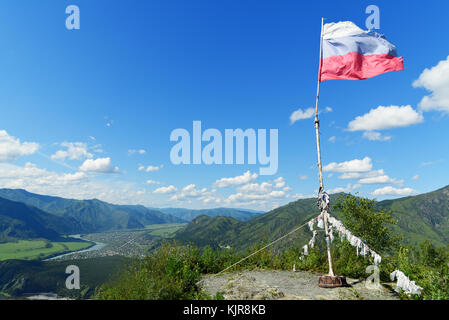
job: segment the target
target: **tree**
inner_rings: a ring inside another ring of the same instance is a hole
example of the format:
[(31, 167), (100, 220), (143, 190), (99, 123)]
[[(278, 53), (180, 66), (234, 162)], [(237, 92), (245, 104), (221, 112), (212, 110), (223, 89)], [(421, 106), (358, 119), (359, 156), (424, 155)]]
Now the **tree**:
[(390, 211), (386, 212), (382, 210), (376, 212), (376, 201), (367, 198), (357, 197), (348, 193), (347, 195), (339, 199), (333, 207), (342, 214), (342, 221), (346, 228), (350, 230), (355, 235), (362, 239), (371, 248), (377, 252), (387, 252), (391, 253), (399, 244), (401, 237), (393, 235), (390, 225), (398, 223), (392, 216)]

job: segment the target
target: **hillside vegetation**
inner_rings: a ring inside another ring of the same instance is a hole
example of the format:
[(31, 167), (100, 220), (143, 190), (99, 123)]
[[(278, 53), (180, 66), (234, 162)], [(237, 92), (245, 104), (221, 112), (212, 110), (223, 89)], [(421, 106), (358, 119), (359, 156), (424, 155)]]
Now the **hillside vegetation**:
[(34, 207), (21, 203), (0, 198), (0, 243), (15, 238), (21, 239), (36, 238), (44, 238), (52, 240), (60, 239), (59, 232), (63, 233), (72, 231), (71, 221), (66, 219), (49, 214)]
[[(76, 260), (58, 261), (35, 261), (14, 260), (0, 261), (0, 293), (7, 296), (18, 297), (46, 292), (52, 292), (64, 297), (68, 297), (76, 299), (87, 299), (92, 297), (98, 287), (115, 277), (125, 266), (130, 260), (120, 256), (113, 256), (111, 257), (106, 257)], [(66, 279), (69, 275), (65, 273), (66, 267), (70, 265), (76, 265), (80, 268), (81, 290), (70, 290), (66, 289), (65, 284)]]
[[(177, 232), (174, 238), (184, 243), (190, 242), (200, 246), (225, 247), (229, 246), (237, 250), (244, 250), (258, 242), (274, 240), (285, 234), (319, 214), (315, 199), (301, 199), (278, 208), (245, 222), (241, 222), (228, 217), (219, 217), (213, 218), (202, 216), (195, 219), (184, 228)], [(379, 210), (391, 211), (392, 217), (399, 223), (390, 226), (396, 235), (401, 236), (404, 244), (416, 245), (425, 240), (430, 240), (437, 246), (441, 247), (449, 244), (449, 186), (433, 192), (416, 196), (376, 202), (375, 207)], [(306, 228), (297, 232), (289, 238), (288, 245), (303, 246), (313, 234)], [(339, 199), (344, 198), (346, 194), (333, 194), (331, 198), (331, 205), (336, 203)], [(331, 214), (341, 219), (341, 213), (338, 207), (332, 206)]]
[[(230, 271), (258, 269), (281, 270), (291, 270), (294, 264), (298, 270), (326, 273), (328, 269), (327, 255), (323, 237), (319, 237), (316, 244), (305, 257), (298, 246), (280, 246), (276, 245), (259, 251), (265, 243), (259, 243), (243, 251), (225, 248), (214, 248), (207, 246), (201, 249), (192, 244), (182, 245), (174, 243), (166, 243), (160, 248), (142, 260), (137, 260), (118, 278), (102, 286), (96, 297), (100, 299), (189, 299), (224, 298), (219, 293), (214, 297), (207, 296), (198, 283), (202, 274), (216, 274), (224, 270)], [(421, 296), (414, 295), (410, 296), (401, 293), (402, 299), (449, 299), (449, 251), (441, 248), (437, 248), (429, 241), (421, 243), (419, 247), (407, 247), (399, 244), (398, 239), (391, 228), (396, 222), (389, 211), (377, 210), (375, 201), (347, 195), (335, 205), (340, 209), (342, 221), (347, 225), (355, 225), (354, 234), (366, 241), (367, 245), (382, 252), (383, 259), (380, 266), (380, 280), (390, 282), (389, 276), (392, 271), (399, 269), (423, 288)], [(373, 263), (372, 259), (356, 254), (355, 248), (351, 246), (347, 239), (342, 240), (336, 236), (331, 247), (334, 269), (337, 274), (359, 279), (367, 277), (366, 268)], [(190, 230), (191, 234), (200, 233), (196, 220), (209, 227), (208, 233), (217, 230), (217, 237), (220, 227), (231, 230), (243, 224), (231, 219), (223, 217), (214, 219), (200, 216), (183, 231)], [(281, 215), (290, 210), (282, 210), (275, 213)], [(303, 207), (307, 211), (306, 205), (311, 204), (308, 200)]]

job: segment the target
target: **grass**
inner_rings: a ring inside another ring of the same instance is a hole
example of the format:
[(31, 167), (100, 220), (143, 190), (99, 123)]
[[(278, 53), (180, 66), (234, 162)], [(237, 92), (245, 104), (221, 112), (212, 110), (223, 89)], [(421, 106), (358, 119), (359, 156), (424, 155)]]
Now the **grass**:
[(51, 242), (44, 240), (19, 240), (15, 242), (0, 243), (0, 261), (4, 260), (15, 259), (29, 260), (42, 259), (58, 253), (81, 250), (88, 247), (92, 244), (88, 242), (71, 241), (63, 242)]
[(171, 224), (156, 224), (144, 226), (146, 230), (151, 230), (150, 234), (154, 236), (158, 236), (166, 238), (168, 238), (172, 237), (175, 232), (186, 225), (187, 224), (178, 223), (175, 223)]

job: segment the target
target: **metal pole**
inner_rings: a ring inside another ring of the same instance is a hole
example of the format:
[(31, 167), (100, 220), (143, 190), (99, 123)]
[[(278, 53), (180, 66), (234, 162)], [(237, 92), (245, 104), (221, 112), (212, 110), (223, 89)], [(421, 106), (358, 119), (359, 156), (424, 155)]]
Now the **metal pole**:
[[(323, 182), (322, 169), (321, 155), (320, 148), (319, 127), (318, 110), (319, 97), (321, 77), (322, 57), (323, 30), (324, 18), (322, 18), (321, 25), (320, 50), (320, 58), (318, 79), (317, 90), (316, 103), (315, 122), (316, 137), (317, 149), (318, 163), (319, 173), (320, 191), (324, 191), (324, 186)], [(330, 242), (328, 228), (328, 214), (326, 210), (322, 210), (323, 215), (327, 250), (329, 266), (329, 275), (334, 277), (330, 247)]]

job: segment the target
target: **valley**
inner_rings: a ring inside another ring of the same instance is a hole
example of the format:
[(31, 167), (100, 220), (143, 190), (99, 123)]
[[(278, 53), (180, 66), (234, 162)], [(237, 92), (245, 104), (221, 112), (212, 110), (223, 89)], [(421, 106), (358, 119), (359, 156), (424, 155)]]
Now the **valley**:
[[(148, 208), (137, 205), (115, 205), (95, 200), (72, 200), (29, 193), (24, 190), (0, 189), (0, 294), (4, 299), (21, 298), (44, 293), (51, 293), (50, 297), (67, 297), (77, 299), (91, 298), (98, 287), (117, 276), (118, 272), (136, 258), (141, 259), (153, 252), (166, 240), (175, 240), (179, 245), (193, 244), (201, 248), (208, 246), (228, 252), (246, 252), (256, 245), (274, 240), (319, 214), (315, 198), (297, 200), (265, 213), (255, 211), (227, 208), (193, 210), (184, 208)], [(402, 236), (402, 244), (416, 246), (424, 240), (428, 240), (438, 247), (446, 247), (449, 243), (447, 232), (449, 228), (449, 186), (426, 194), (376, 202), (376, 209), (390, 211), (399, 224), (392, 226), (393, 233)], [(311, 231), (305, 228), (279, 242), (272, 248), (280, 251), (290, 248), (301, 248), (311, 237)], [(72, 264), (79, 266), (83, 275), (82, 288), (76, 292), (65, 289), (65, 267)], [(346, 194), (331, 194), (332, 205)], [(332, 210), (331, 215), (339, 217), (340, 213)]]

